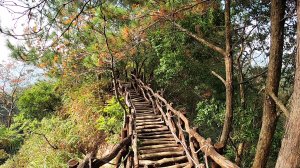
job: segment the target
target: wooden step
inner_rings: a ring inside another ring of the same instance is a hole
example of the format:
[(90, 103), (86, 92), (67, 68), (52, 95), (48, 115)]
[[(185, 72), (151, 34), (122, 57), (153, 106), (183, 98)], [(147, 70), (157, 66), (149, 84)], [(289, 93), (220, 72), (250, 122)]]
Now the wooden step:
[(161, 124), (157, 124), (155, 125), (145, 125), (137, 126), (136, 129), (138, 130), (142, 129), (155, 128), (160, 128), (166, 126)]
[(148, 122), (136, 123), (136, 126), (148, 125), (159, 124), (164, 124), (164, 122), (162, 121), (154, 121), (152, 122)]
[(136, 119), (139, 120), (152, 119), (162, 118), (161, 117), (161, 115), (151, 115), (147, 116), (136, 116)]
[(144, 100), (146, 99), (143, 98), (130, 96), (133, 103), (138, 102), (145, 102), (150, 103)]
[(146, 108), (139, 107), (141, 108), (135, 108), (136, 110), (136, 112), (153, 112), (154, 114), (153, 109), (152, 107), (148, 108), (150, 107), (144, 107)]
[(166, 141), (174, 141), (175, 143), (175, 139), (172, 137), (163, 138), (165, 137), (161, 138), (156, 138), (148, 139), (144, 139), (138, 138), (142, 141), (140, 142), (146, 142), (147, 141), (148, 142), (152, 140)]
[(179, 145), (174, 143), (175, 144), (170, 144), (156, 145), (145, 146), (139, 147), (139, 150), (154, 149), (160, 148), (175, 147), (179, 147)]
[(171, 133), (167, 132), (167, 134), (155, 134), (157, 135), (153, 134), (149, 135), (141, 134), (137, 137), (140, 139), (146, 139), (161, 138), (173, 138), (173, 135)]
[(150, 113), (146, 114), (148, 113), (144, 114), (136, 114), (136, 118), (139, 119), (147, 117), (147, 119), (150, 118), (150, 119), (153, 118), (158, 118), (157, 115), (153, 114), (148, 114)]
[(144, 146), (155, 145), (164, 144), (168, 144), (177, 143), (173, 140), (169, 141), (171, 140), (166, 141), (156, 140), (147, 140), (149, 141), (140, 142), (140, 146)]
[(149, 113), (154, 114), (156, 114), (152, 111), (154, 110), (136, 110), (136, 114), (141, 114), (148, 113), (151, 114)]
[(151, 103), (147, 102), (135, 102), (134, 105), (137, 106), (148, 106), (152, 107)]
[(144, 133), (151, 132), (155, 132), (158, 133), (156, 132), (167, 131), (168, 129), (168, 127), (166, 126), (160, 128), (146, 129), (137, 130), (137, 133)]
[(166, 151), (168, 152), (160, 152), (156, 153), (144, 154), (138, 156), (140, 160), (141, 159), (149, 159), (158, 158), (169, 157), (180, 156), (184, 155), (184, 151), (176, 152), (172, 152)]
[(168, 147), (164, 148), (159, 148), (151, 149), (139, 150), (139, 154), (143, 154), (154, 153), (158, 152), (173, 151), (182, 151), (184, 150), (183, 147)]
[(155, 115), (154, 112), (144, 112), (142, 113), (136, 113), (136, 116), (140, 116), (149, 115)]
[(185, 156), (180, 156), (176, 157), (170, 158), (165, 158), (158, 160), (152, 161), (154, 160), (139, 160), (139, 164), (142, 165), (151, 165), (158, 166), (169, 163), (174, 163), (187, 160), (187, 157)]
[(161, 135), (170, 135), (171, 134), (172, 135), (168, 129), (167, 131), (155, 132), (141, 133), (138, 134), (138, 137), (142, 136), (140, 137), (146, 136)]
[(153, 122), (162, 121), (162, 118), (157, 118), (155, 119), (136, 119), (136, 123), (147, 122)]
[(169, 166), (165, 166), (164, 168), (189, 168), (193, 166), (191, 165), (187, 162), (188, 163), (182, 163)]

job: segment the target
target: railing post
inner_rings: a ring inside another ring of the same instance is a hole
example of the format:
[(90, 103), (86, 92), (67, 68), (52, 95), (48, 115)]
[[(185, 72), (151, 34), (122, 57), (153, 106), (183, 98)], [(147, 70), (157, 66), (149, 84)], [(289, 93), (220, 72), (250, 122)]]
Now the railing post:
[[(196, 149), (200, 150), (209, 158), (210, 158), (219, 165), (223, 167), (234, 168), (238, 168), (238, 166), (227, 159), (219, 153), (217, 152), (215, 147), (211, 145), (210, 141), (204, 138), (198, 134), (195, 130), (190, 128), (189, 122), (185, 115), (181, 112), (174, 109), (171, 104), (168, 103), (163, 97), (163, 91), (161, 91), (161, 95), (157, 93), (154, 93), (152, 89), (144, 84), (143, 82), (136, 78), (136, 76), (132, 75), (134, 79), (135, 83), (131, 83), (137, 93), (138, 92), (143, 95), (144, 98), (148, 101), (150, 100), (153, 106), (155, 112), (155, 107), (160, 111), (162, 115), (164, 120), (173, 134), (174, 138), (180, 142), (184, 148), (189, 162), (191, 166), (196, 166), (202, 168), (205, 166), (203, 164), (199, 164), (198, 154), (196, 153)], [(138, 162), (137, 137), (136, 130), (136, 126), (134, 123), (133, 128), (132, 145), (134, 153), (133, 160), (133, 165), (135, 168), (139, 166)], [(132, 115), (134, 121), (135, 117), (135, 110), (133, 105), (133, 111)], [(185, 139), (184, 132), (188, 133), (188, 140)], [(165, 114), (165, 110), (163, 106), (166, 106), (167, 110), (170, 113)], [(178, 120), (172, 119), (172, 115), (176, 116)], [(175, 132), (174, 127), (178, 132), (178, 137)], [(199, 147), (195, 147), (194, 141), (196, 145), (199, 144)]]
[[(133, 136), (133, 141), (131, 142), (133, 142), (132, 146), (134, 154), (134, 168), (138, 168), (139, 167), (138, 152), (137, 147), (138, 149), (137, 142), (137, 137), (138, 139), (137, 135), (136, 126), (135, 122), (133, 122), (133, 134), (132, 138)], [(135, 111), (134, 109), (133, 117), (134, 121), (136, 118)]]

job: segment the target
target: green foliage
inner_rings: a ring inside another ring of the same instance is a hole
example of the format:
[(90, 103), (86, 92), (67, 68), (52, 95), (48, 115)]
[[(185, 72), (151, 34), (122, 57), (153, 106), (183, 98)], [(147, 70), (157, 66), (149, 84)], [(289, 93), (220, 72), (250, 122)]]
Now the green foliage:
[(97, 127), (98, 129), (105, 132), (108, 136), (108, 140), (112, 142), (114, 142), (118, 141), (118, 135), (120, 131), (122, 126), (123, 116), (124, 111), (121, 106), (118, 102), (115, 97), (112, 97), (111, 99), (107, 101), (107, 105), (101, 110), (101, 112), (100, 116), (98, 120)]
[(59, 95), (55, 93), (55, 85), (50, 83), (45, 82), (42, 82), (38, 83), (32, 87), (24, 91), (24, 92), (21, 96), (17, 104), (18, 108), (23, 115), (27, 118), (32, 118), (41, 119), (46, 116), (54, 112), (56, 108), (60, 105), (60, 99)]
[(217, 140), (223, 125), (225, 111), (225, 107), (224, 103), (214, 99), (210, 99), (212, 100), (208, 100), (200, 101), (197, 105), (197, 109), (196, 107), (197, 114), (193, 121), (194, 125), (198, 127), (198, 129), (204, 136), (205, 137), (210, 137), (215, 140)]
[[(77, 158), (79, 153), (78, 151), (78, 147), (80, 140), (77, 133), (79, 132), (75, 122), (71, 120), (64, 120), (57, 117), (47, 119), (43, 119), (40, 123), (40, 127), (35, 130), (31, 132), (31, 137), (27, 138), (17, 154), (10, 158), (4, 165), (0, 166), (2, 168), (25, 167), (40, 168), (41, 166), (46, 167), (53, 168), (57, 168), (66, 167), (66, 162), (71, 158)], [(43, 135), (45, 135), (52, 146), (57, 147), (57, 149), (52, 148)]]
[(15, 130), (10, 129), (2, 125), (0, 125), (0, 136), (1, 134), (0, 141), (0, 164), (4, 162), (7, 158), (8, 159), (10, 154), (14, 154), (20, 147), (22, 143), (23, 139), (22, 135), (18, 134), (19, 133)]
[[(66, 158), (77, 154), (79, 150), (84, 152), (93, 150), (100, 143), (103, 131), (110, 141), (116, 142), (121, 128), (123, 111), (115, 98), (108, 99), (107, 93), (111, 90), (111, 65), (115, 65), (117, 76), (125, 76), (124, 72), (137, 71), (147, 78), (151, 80), (151, 87), (164, 89), (164, 95), (168, 101), (185, 108), (193, 122), (204, 137), (209, 137), (216, 141), (221, 132), (224, 118), (225, 88), (221, 81), (211, 74), (211, 70), (217, 72), (220, 76), (225, 77), (223, 56), (204, 45), (172, 25), (172, 21), (163, 20), (169, 18), (197, 36), (221, 48), (225, 49), (224, 3), (220, 1), (207, 2), (192, 6), (196, 1), (183, 0), (165, 1), (141, 1), (135, 0), (115, 1), (106, 1), (100, 5), (98, 1), (71, 1), (67, 3), (61, 0), (48, 2), (43, 10), (43, 17), (34, 14), (31, 24), (35, 21), (37, 25), (28, 27), (28, 32), (35, 32), (40, 23), (51, 23), (51, 29), (45, 26), (39, 31), (37, 41), (27, 39), (25, 45), (15, 46), (8, 42), (8, 47), (12, 50), (11, 56), (20, 60), (27, 60), (43, 69), (50, 76), (61, 82), (57, 88), (54, 84), (40, 83), (25, 91), (18, 102), (18, 107), (21, 113), (14, 118), (14, 124), (9, 128), (0, 127), (0, 143), (5, 144), (5, 149), (0, 151), (4, 159), (19, 151), (19, 154), (14, 157), (19, 163), (14, 165), (13, 160), (9, 160), (10, 167), (20, 167), (22, 161), (28, 167), (37, 167), (43, 165), (49, 167), (64, 167)], [(259, 61), (269, 54), (269, 45), (266, 39), (270, 35), (269, 22), (269, 3), (257, 1), (232, 1), (231, 6), (232, 47), (233, 57), (237, 56), (241, 48), (245, 49), (240, 58), (244, 78), (252, 80), (244, 83), (246, 95), (246, 109), (240, 108), (237, 99), (237, 76), (234, 76), (235, 100), (233, 129), (225, 152), (228, 158), (234, 159), (235, 153), (235, 147), (241, 142), (245, 143), (245, 149), (242, 167), (250, 167), (254, 155), (261, 122), (262, 104), (260, 99), (264, 96), (258, 93), (264, 88), (265, 76), (251, 78), (265, 70), (265, 65), (254, 65), (257, 60), (253, 55), (258, 57)], [(285, 34), (286, 39), (281, 86), (286, 92), (286, 100), (290, 97), (294, 68), (293, 57), (295, 50), (291, 52), (295, 45), (295, 18), (289, 17), (286, 22), (292, 24), (286, 27)], [(275, 134), (269, 164), (273, 165), (276, 159), (283, 131), (284, 122), (280, 121)], [(54, 150), (44, 141), (43, 137), (33, 133), (38, 132), (47, 135), (52, 143), (58, 146), (60, 150)], [(55, 89), (60, 89), (63, 94), (62, 99)], [(114, 64), (110, 62), (111, 52), (114, 57)], [(286, 13), (292, 13), (292, 6), (287, 5), (290, 9)], [(32, 8), (31, 13), (40, 13)], [(54, 113), (64, 118), (53, 117)], [(27, 158), (32, 155), (28, 151), (32, 151), (34, 158)], [(63, 30), (69, 30), (60, 36)], [(62, 103), (61, 109), (56, 108), (61, 105), (60, 98)], [(105, 39), (103, 26), (105, 26)], [(24, 146), (19, 150), (25, 140)], [(106, 21), (102, 18), (105, 14)], [(247, 52), (250, 47), (252, 52)], [(108, 41), (109, 47), (105, 46)], [(46, 50), (44, 44), (48, 46)]]
[[(40, 126), (39, 121), (35, 120), (27, 119), (21, 114), (17, 114), (13, 119), (13, 124), (8, 128), (1, 125), (0, 128), (0, 146), (1, 152), (3, 155), (1, 156), (9, 156), (5, 158), (2, 158), (2, 161), (4, 161), (9, 157), (17, 153), (23, 144), (23, 143), (26, 138), (26, 137), (30, 136), (33, 131)], [(0, 155), (0, 159), (1, 161), (1, 157)]]

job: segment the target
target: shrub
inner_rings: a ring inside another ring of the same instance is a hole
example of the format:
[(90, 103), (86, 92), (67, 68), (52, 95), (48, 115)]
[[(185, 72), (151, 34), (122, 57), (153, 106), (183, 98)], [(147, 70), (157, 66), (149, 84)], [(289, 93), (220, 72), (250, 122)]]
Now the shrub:
[(103, 131), (107, 134), (108, 138), (109, 141), (113, 142), (118, 141), (117, 139), (120, 132), (122, 126), (123, 114), (124, 111), (121, 106), (118, 102), (115, 97), (114, 97), (107, 101), (107, 105), (101, 110), (101, 112), (100, 116), (98, 120), (97, 127), (99, 130)]
[(21, 113), (23, 113), (26, 118), (35, 118), (40, 120), (44, 117), (50, 114), (55, 111), (55, 110), (60, 104), (60, 95), (56, 94), (54, 89), (55, 85), (50, 83), (44, 82), (40, 82), (38, 83), (32, 87), (24, 91), (19, 100), (17, 104), (18, 108), (19, 109)]
[(201, 133), (202, 134), (206, 137), (210, 137), (215, 140), (217, 140), (221, 130), (222, 130), (223, 123), (225, 111), (225, 105), (219, 101), (218, 101), (214, 99), (210, 99), (212, 100), (208, 100), (200, 101), (197, 105), (196, 112), (197, 110), (197, 116), (193, 120), (194, 125), (196, 125)]
[[(0, 166), (2, 168), (24, 167), (28, 167), (37, 168), (42, 167), (57, 168), (66, 167), (66, 162), (71, 158), (77, 158), (79, 153), (77, 149), (79, 142), (80, 144), (80, 139), (78, 136), (78, 132), (81, 130), (78, 130), (74, 121), (68, 120), (64, 120), (58, 117), (54, 117), (50, 118), (45, 118), (40, 121), (40, 127), (31, 132), (31, 136), (25, 139), (24, 143), (21, 147), (17, 154), (11, 157), (4, 165)], [(47, 140), (45, 139), (44, 135), (46, 136)], [(51, 147), (52, 144), (55, 148)]]

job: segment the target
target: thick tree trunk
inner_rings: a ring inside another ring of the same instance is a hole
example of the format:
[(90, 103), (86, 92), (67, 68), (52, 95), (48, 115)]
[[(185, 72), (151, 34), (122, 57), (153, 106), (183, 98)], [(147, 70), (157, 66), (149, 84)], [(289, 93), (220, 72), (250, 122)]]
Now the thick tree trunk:
[(222, 132), (220, 140), (220, 143), (223, 147), (226, 146), (232, 126), (233, 114), (233, 87), (232, 83), (233, 69), (233, 63), (231, 47), (231, 34), (230, 5), (231, 0), (226, 0), (225, 9), (225, 23), (226, 43), (226, 47), (225, 62), (226, 82), (226, 110), (224, 123)]
[(284, 22), (285, 0), (271, 0), (271, 42), (268, 72), (265, 90), (264, 104), (262, 120), (262, 127), (260, 133), (255, 156), (254, 162), (252, 166), (254, 168), (264, 168), (266, 165), (270, 149), (273, 136), (275, 131), (277, 119), (276, 108), (276, 104), (268, 94), (270, 91), (277, 95), (281, 73), (282, 60), (283, 46)]
[[(300, 70), (300, 25), (298, 25), (297, 28), (297, 45), (296, 64), (296, 68), (294, 84), (294, 90), (291, 105), (291, 111), (286, 127), (285, 135), (284, 136), (279, 154), (276, 165), (276, 168), (299, 168), (300, 166), (300, 130), (299, 132), (300, 124)], [(297, 6), (297, 10), (298, 24), (300, 20), (300, 4), (299, 0), (298, 0)]]

